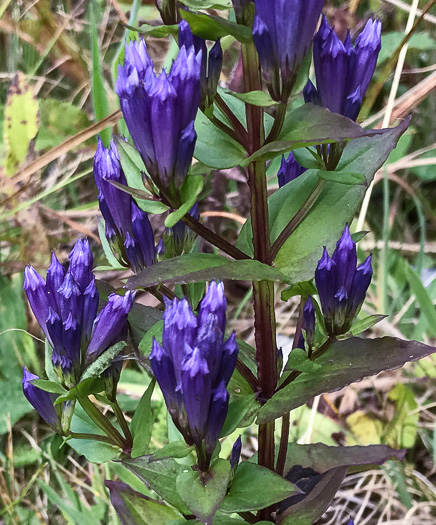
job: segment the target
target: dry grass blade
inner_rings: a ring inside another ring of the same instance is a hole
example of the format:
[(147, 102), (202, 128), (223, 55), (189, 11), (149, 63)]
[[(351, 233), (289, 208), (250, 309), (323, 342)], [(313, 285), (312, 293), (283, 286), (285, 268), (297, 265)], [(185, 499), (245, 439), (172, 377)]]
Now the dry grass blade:
[(17, 184), (25, 181), (33, 174), (61, 156), (65, 154), (100, 132), (107, 127), (115, 125), (122, 117), (120, 109), (109, 115), (105, 118), (64, 141), (62, 143), (41, 156), (21, 170), (16, 173), (12, 178), (13, 182)]

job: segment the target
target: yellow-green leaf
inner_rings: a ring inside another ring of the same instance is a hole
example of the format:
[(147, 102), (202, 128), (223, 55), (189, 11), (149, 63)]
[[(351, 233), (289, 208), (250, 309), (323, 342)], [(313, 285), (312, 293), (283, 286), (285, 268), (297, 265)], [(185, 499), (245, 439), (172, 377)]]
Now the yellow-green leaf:
[(39, 126), (38, 102), (34, 96), (31, 86), (27, 83), (23, 72), (18, 72), (9, 88), (4, 115), (4, 141), (6, 149), (6, 156), (5, 171), (8, 176), (13, 175), (25, 160), (27, 156), (32, 139), (36, 136)]

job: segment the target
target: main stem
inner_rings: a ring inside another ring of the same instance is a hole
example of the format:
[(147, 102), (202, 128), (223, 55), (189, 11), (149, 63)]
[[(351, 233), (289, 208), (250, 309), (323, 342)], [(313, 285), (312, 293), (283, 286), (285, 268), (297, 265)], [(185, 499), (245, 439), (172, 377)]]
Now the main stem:
[[(273, 283), (268, 281), (253, 282), (253, 289), (255, 326), (256, 355), (258, 370), (258, 388), (260, 392), (260, 400), (265, 401), (273, 395), (277, 384), (277, 362), (275, 332), (274, 289)], [(270, 242), (266, 176), (266, 169), (265, 162), (254, 162), (248, 166), (248, 180), (251, 196), (251, 213), (254, 255), (254, 259), (270, 265)], [(263, 120), (264, 116), (262, 107), (246, 104), (246, 114), (248, 137), (248, 154), (252, 154), (262, 146), (265, 140)], [(259, 65), (254, 43), (243, 45), (244, 84), (246, 92), (261, 90), (261, 83)], [(259, 426), (258, 445), (258, 460), (259, 464), (274, 471), (274, 422)], [(260, 512), (260, 519), (267, 519), (270, 515), (270, 508)]]

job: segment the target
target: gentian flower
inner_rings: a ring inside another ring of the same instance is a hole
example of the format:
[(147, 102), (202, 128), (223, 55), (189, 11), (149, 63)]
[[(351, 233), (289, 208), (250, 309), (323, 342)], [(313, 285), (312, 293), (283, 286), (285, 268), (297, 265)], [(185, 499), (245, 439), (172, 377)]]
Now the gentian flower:
[(282, 156), (281, 165), (277, 174), (279, 187), (282, 187), (289, 182), (295, 179), (307, 170), (298, 163), (295, 157), (292, 151), (291, 151), (286, 159), (284, 155)]
[(23, 392), (26, 398), (38, 413), (55, 432), (62, 433), (60, 418), (60, 406), (55, 407), (54, 403), (59, 395), (47, 392), (32, 384), (32, 381), (39, 379), (39, 377), (31, 373), (24, 367), (23, 370), (23, 377), (22, 382)]
[(344, 42), (341, 41), (324, 16), (319, 30), (314, 39), (313, 54), (317, 88), (309, 81), (304, 90), (305, 101), (324, 106), (331, 111), (345, 116), (353, 120), (357, 119), (363, 99), (376, 66), (378, 55), (381, 48), (381, 21), (370, 19), (363, 30), (357, 38), (353, 47), (349, 31)]
[(227, 306), (222, 283), (212, 282), (200, 305), (197, 318), (186, 299), (166, 301), (162, 345), (154, 340), (150, 360), (152, 368), (161, 389), (171, 417), (187, 443), (196, 447), (199, 461), (199, 467), (206, 471), (215, 448), (227, 414), (229, 398), (227, 386), (236, 365), (238, 350), (234, 333), (224, 342)]
[(206, 43), (204, 39), (193, 34), (187, 22), (183, 19), (179, 25), (179, 31), (178, 42), (180, 48), (184, 47), (187, 49), (193, 48), (197, 56), (201, 52), (201, 66), (200, 81), (201, 89), (200, 102), (199, 106), (203, 110), (213, 104), (217, 89), (222, 67), (223, 58), (223, 54), (219, 38), (215, 43), (208, 53)]
[(235, 470), (239, 463), (242, 447), (242, 443), (241, 436), (239, 436), (235, 442), (232, 448), (232, 450), (230, 458), (231, 470)]
[(111, 180), (127, 186), (127, 182), (121, 166), (116, 145), (112, 140), (109, 149), (105, 148), (101, 140), (99, 138), (94, 162), (94, 175), (98, 191), (98, 198), (101, 212), (105, 221), (105, 233), (112, 250), (115, 256), (121, 265), (131, 268), (136, 273), (153, 264), (156, 256), (153, 231), (147, 214), (139, 208), (132, 196), (112, 185)]
[(124, 327), (133, 302), (133, 295), (129, 291), (123, 296), (111, 293), (105, 306), (97, 316), (99, 296), (92, 271), (93, 257), (87, 240), (79, 239), (70, 254), (70, 262), (68, 271), (61, 265), (54, 253), (45, 280), (30, 266), (25, 269), (24, 289), (34, 314), (46, 336), (53, 350), (52, 357), (53, 366), (60, 380), (66, 387), (70, 388), (77, 384), (86, 366), (111, 346)]
[(185, 181), (191, 162), (196, 140), (196, 133), (194, 129), (194, 122), (200, 101), (200, 81), (202, 62), (202, 51), (196, 52), (193, 46), (188, 47), (182, 46), (168, 74), (164, 69), (158, 77), (154, 71), (154, 64), (148, 54), (144, 40), (127, 43), (124, 65), (118, 67), (118, 78), (116, 84), (116, 91), (120, 99), (121, 109), (132, 139), (143, 160), (149, 174), (160, 189), (171, 191), (178, 189)]
[(347, 224), (340, 239), (337, 243), (335, 250), (331, 258), (325, 247), (322, 257), (319, 261), (315, 274), (315, 280), (319, 295), (328, 335), (338, 335), (346, 333), (349, 329), (353, 320), (360, 310), (372, 277), (371, 255), (359, 266), (357, 266), (357, 258), (356, 245), (351, 236)]
[(276, 100), (286, 101), (290, 95), (300, 67), (309, 48), (325, 0), (255, 0), (256, 12), (253, 28), (253, 37), (266, 83), (272, 97)]
[(305, 331), (306, 335), (306, 340), (309, 347), (311, 348), (313, 345), (315, 333), (315, 309), (313, 303), (312, 298), (309, 296), (305, 303), (303, 310), (303, 327)]

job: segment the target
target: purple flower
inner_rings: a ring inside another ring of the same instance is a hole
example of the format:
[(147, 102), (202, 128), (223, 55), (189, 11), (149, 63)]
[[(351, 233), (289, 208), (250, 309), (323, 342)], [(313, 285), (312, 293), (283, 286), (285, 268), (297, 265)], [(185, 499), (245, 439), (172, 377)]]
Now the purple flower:
[(23, 377), (22, 382), (23, 392), (26, 398), (38, 413), (54, 431), (61, 433), (61, 424), (57, 410), (54, 405), (54, 403), (59, 395), (47, 392), (32, 384), (32, 381), (39, 379), (39, 377), (31, 373), (24, 367), (23, 370)]
[(302, 167), (298, 162), (295, 157), (291, 150), (286, 160), (284, 154), (282, 157), (281, 165), (279, 170), (277, 174), (279, 187), (282, 187), (289, 182), (295, 179), (305, 172), (306, 168)]
[(141, 40), (129, 44), (131, 50), (126, 54), (124, 65), (119, 67), (116, 91), (120, 98), (121, 110), (134, 143), (142, 157), (148, 172), (158, 186), (170, 191), (181, 186), (186, 178), (192, 157), (196, 136), (193, 125), (200, 102), (200, 82), (202, 63), (202, 51), (196, 52), (194, 46), (182, 46), (168, 74), (163, 70), (159, 76), (155, 74), (152, 61), (147, 52), (145, 42)]
[(101, 212), (106, 224), (106, 236), (113, 252), (120, 264), (131, 267), (134, 272), (138, 272), (155, 263), (156, 254), (153, 231), (147, 214), (139, 208), (132, 196), (114, 186), (110, 181), (114, 181), (127, 186), (127, 182), (123, 172), (115, 143), (111, 142), (110, 146), (107, 150), (99, 138), (96, 154), (94, 160), (94, 176), (99, 193), (98, 198)]
[(315, 272), (315, 279), (326, 325), (327, 332), (332, 335), (340, 335), (348, 331), (354, 318), (358, 313), (365, 298), (372, 277), (371, 254), (361, 265), (356, 268), (357, 260), (356, 245), (352, 239), (347, 224), (331, 258), (325, 248)]
[(315, 333), (315, 309), (313, 303), (312, 298), (309, 296), (304, 306), (303, 311), (303, 327), (306, 333), (306, 340), (309, 347), (312, 347), (313, 345)]
[(305, 101), (315, 103), (326, 107), (330, 110), (356, 120), (365, 94), (375, 69), (379, 52), (381, 48), (381, 21), (370, 19), (361, 33), (357, 38), (353, 47), (349, 31), (344, 42), (341, 41), (324, 16), (319, 30), (314, 39), (313, 53), (317, 88), (309, 81), (304, 91)]
[(132, 293), (128, 291), (124, 297), (112, 294), (104, 307), (97, 316), (99, 297), (92, 271), (93, 259), (87, 239), (79, 239), (70, 254), (70, 263), (67, 271), (53, 254), (46, 281), (30, 266), (25, 269), (24, 289), (32, 309), (53, 350), (52, 357), (53, 366), (62, 383), (69, 388), (76, 384), (87, 365), (110, 346), (123, 330), (133, 301)]
[(286, 101), (289, 97), (299, 69), (308, 50), (325, 0), (297, 0), (255, 0), (256, 12), (253, 28), (253, 39), (258, 52), (263, 74), (269, 91), (274, 99)]
[(234, 470), (238, 465), (240, 458), (242, 447), (242, 443), (241, 436), (239, 436), (235, 442), (232, 448), (232, 450), (230, 458), (231, 469)]
[(238, 350), (234, 332), (225, 342), (226, 312), (227, 306), (222, 283), (212, 282), (200, 305), (197, 318), (186, 299), (166, 301), (162, 345), (154, 341), (150, 360), (153, 371), (163, 393), (166, 404), (175, 424), (189, 444), (193, 444), (207, 455), (200, 466), (206, 469), (214, 450), (227, 414), (229, 400), (227, 386), (236, 365)]

